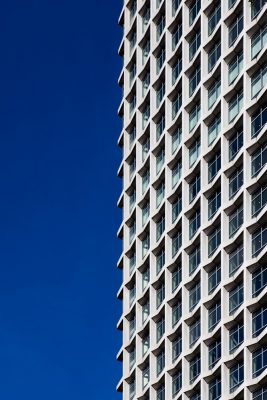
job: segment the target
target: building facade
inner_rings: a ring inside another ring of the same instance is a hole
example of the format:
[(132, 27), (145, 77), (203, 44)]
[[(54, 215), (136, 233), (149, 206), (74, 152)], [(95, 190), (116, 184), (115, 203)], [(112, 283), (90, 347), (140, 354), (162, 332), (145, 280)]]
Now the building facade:
[(122, 208), (123, 220), (117, 235), (123, 240), (123, 250), (117, 266), (122, 269), (123, 281), (118, 293), (123, 310), (118, 326), (122, 333), (123, 343), (118, 355), (123, 367), (122, 377), (117, 388), (122, 394), (123, 400), (207, 400), (230, 399), (267, 400), (267, 181), (266, 163), (267, 157), (267, 0), (130, 0), (125, 2), (118, 22), (123, 26), (123, 38), (118, 52), (123, 58), (123, 68), (119, 78), (124, 97), (118, 110), (124, 124), (118, 142), (123, 154), (118, 173), (123, 179), (123, 189), (117, 205)]

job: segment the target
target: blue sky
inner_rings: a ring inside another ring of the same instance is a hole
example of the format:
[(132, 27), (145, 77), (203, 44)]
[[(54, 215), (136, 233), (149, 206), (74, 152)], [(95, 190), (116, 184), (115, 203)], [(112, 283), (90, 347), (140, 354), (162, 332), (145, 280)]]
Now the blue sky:
[(121, 274), (115, 267), (120, 253), (121, 244), (115, 237), (120, 221), (120, 210), (116, 210), (116, 203), (121, 187), (116, 171), (120, 161), (120, 150), (115, 148), (121, 125), (116, 113), (120, 98), (120, 90), (116, 84), (122, 62), (117, 55), (121, 32), (117, 24), (121, 1), (61, 0), (13, 0), (2, 3), (0, 18), (1, 56), (0, 73), (0, 399), (5, 400), (45, 400), (49, 399), (82, 400), (119, 399), (114, 389), (120, 375), (120, 366), (114, 358), (120, 345), (120, 335), (115, 328), (121, 307), (115, 296), (120, 284)]

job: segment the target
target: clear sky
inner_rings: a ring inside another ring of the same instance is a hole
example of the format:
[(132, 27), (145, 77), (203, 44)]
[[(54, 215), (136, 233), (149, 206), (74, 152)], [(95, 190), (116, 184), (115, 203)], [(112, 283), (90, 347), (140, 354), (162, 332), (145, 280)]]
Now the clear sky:
[(116, 174), (120, 159), (120, 151), (116, 146), (121, 126), (117, 113), (120, 97), (117, 81), (121, 65), (117, 52), (122, 29), (116, 25), (122, 2), (117, 0), (9, 0), (1, 2), (0, 25), (1, 56), (0, 73), (0, 400), (115, 400), (121, 397), (115, 390), (121, 367), (115, 358), (120, 345), (120, 333), (115, 330), (121, 305), (116, 299), (116, 292), (120, 285), (121, 273), (115, 266), (120, 254), (121, 244), (115, 237), (120, 221), (120, 211), (115, 208), (122, 184)]

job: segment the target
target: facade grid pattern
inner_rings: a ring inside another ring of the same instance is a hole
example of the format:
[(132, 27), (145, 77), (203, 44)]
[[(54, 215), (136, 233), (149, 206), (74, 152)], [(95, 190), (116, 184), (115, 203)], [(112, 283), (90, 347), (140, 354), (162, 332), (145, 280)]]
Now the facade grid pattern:
[(122, 239), (123, 247), (118, 266), (122, 270), (123, 280), (117, 296), (122, 302), (122, 315), (117, 326), (122, 332), (122, 346), (117, 356), (123, 365), (122, 377), (117, 387), (124, 400), (209, 400), (228, 399), (267, 400), (267, 166), (267, 0), (125, 0), (118, 22), (123, 28), (123, 38), (118, 51), (123, 58), (123, 68), (118, 80), (124, 94), (118, 110), (123, 122), (118, 142), (123, 154), (118, 173), (123, 182), (123, 190), (118, 202), (124, 216), (117, 236)]

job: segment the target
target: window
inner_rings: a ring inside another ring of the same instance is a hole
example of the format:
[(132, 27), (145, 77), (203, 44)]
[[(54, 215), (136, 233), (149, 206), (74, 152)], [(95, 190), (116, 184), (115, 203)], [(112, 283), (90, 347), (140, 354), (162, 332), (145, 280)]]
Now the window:
[(201, 35), (200, 31), (196, 33), (192, 40), (189, 44), (189, 61), (191, 61), (194, 57), (197, 51), (199, 50), (201, 42)]
[(129, 259), (129, 275), (131, 275), (136, 265), (136, 254), (134, 253)]
[(163, 114), (160, 118), (156, 125), (156, 138), (158, 141), (161, 136), (165, 128), (165, 115)]
[(200, 138), (198, 138), (189, 149), (189, 167), (191, 168), (196, 161), (200, 153)]
[(172, 239), (172, 257), (176, 257), (175, 256), (181, 247), (182, 245), (182, 232), (177, 232), (177, 233)]
[(157, 107), (159, 107), (164, 97), (165, 93), (165, 84), (166, 83), (162, 82), (156, 93), (157, 105)]
[(164, 300), (165, 296), (165, 286), (163, 282), (159, 288), (156, 293), (156, 305), (158, 309)]
[(129, 384), (129, 394), (130, 400), (132, 400), (134, 398), (136, 389), (136, 385), (135, 380), (133, 382)]
[(136, 230), (136, 222), (134, 221), (132, 225), (129, 228), (129, 244), (131, 244), (135, 236)]
[(164, 30), (165, 24), (165, 17), (163, 14), (160, 18), (156, 28), (157, 36), (157, 41), (159, 40)]
[(145, 323), (149, 315), (150, 309), (149, 301), (148, 301), (143, 305), (142, 310), (142, 322)]
[(131, 118), (135, 110), (136, 104), (136, 96), (135, 94), (129, 104), (129, 114), (130, 118)]
[(182, 386), (182, 373), (180, 370), (179, 372), (175, 374), (172, 378), (172, 397), (175, 397), (176, 395), (180, 390)]
[(229, 38), (228, 36), (229, 42), (229, 47), (233, 45), (236, 40), (243, 29), (243, 15), (239, 15), (234, 21), (229, 28)]
[(147, 156), (148, 152), (149, 154), (150, 145), (150, 141), (148, 137), (142, 145), (142, 161), (144, 161)]
[(134, 348), (133, 350), (129, 352), (129, 369), (131, 370), (135, 362), (136, 358), (136, 349)]
[(221, 81), (219, 80), (220, 81), (215, 81), (215, 83), (209, 88), (208, 93), (208, 107), (209, 109), (213, 106), (220, 95), (221, 91)]
[(196, 393), (190, 397), (190, 400), (201, 400), (201, 397), (199, 392), (197, 393)]
[(130, 214), (133, 209), (135, 205), (136, 199), (136, 191), (134, 190), (129, 196), (129, 210)]
[(158, 188), (156, 190), (156, 207), (158, 208), (162, 202), (164, 198), (165, 194), (165, 185), (163, 181)]
[(163, 248), (157, 256), (156, 259), (156, 269), (158, 275), (159, 273), (163, 267), (165, 263), (165, 252)]
[(253, 391), (253, 400), (266, 400), (267, 392), (267, 387), (261, 387), (260, 389), (255, 391), (254, 393)]
[(251, 171), (252, 178), (258, 175), (259, 173), (266, 164), (267, 160), (267, 144), (264, 144), (253, 153), (251, 157), (251, 165), (252, 173)]
[(252, 213), (252, 217), (256, 217), (261, 211), (265, 206), (267, 203), (267, 185), (265, 184), (266, 185), (262, 186), (252, 194), (251, 199), (251, 205)]
[(231, 9), (235, 4), (237, 0), (228, 0), (228, 8)]
[(264, 107), (260, 107), (260, 109), (252, 115), (251, 122), (251, 137), (253, 138), (257, 136), (265, 126), (267, 122), (267, 106), (262, 106)]
[(159, 389), (157, 391), (157, 396), (156, 400), (165, 400), (165, 386), (163, 385), (161, 385)]
[(157, 55), (156, 64), (157, 73), (158, 75), (161, 70), (161, 68), (162, 68), (165, 61), (165, 49), (161, 49), (161, 50), (158, 56)]
[(179, 58), (174, 66), (173, 65), (172, 72), (172, 84), (174, 85), (176, 81), (182, 70), (182, 60), (183, 59)]
[(195, 198), (199, 192), (200, 190), (200, 175), (197, 175), (193, 181), (189, 184), (189, 202), (191, 203)]
[(198, 303), (200, 299), (200, 282), (198, 282), (191, 290), (190, 288), (189, 295), (189, 311), (191, 312)]
[(172, 16), (174, 16), (179, 7), (180, 3), (181, 5), (181, 0), (172, 0)]
[(143, 115), (142, 113), (142, 118), (143, 128), (145, 127), (149, 119), (150, 115), (150, 109), (149, 105), (147, 105), (144, 110)]
[(236, 287), (236, 288), (229, 292), (229, 314), (232, 315), (239, 307), (243, 302), (244, 300), (244, 293), (243, 282)]
[(172, 311), (172, 325), (173, 329), (174, 327), (178, 322), (180, 319), (182, 315), (182, 304), (183, 303), (179, 302), (173, 306)]
[(150, 243), (150, 239), (148, 233), (144, 239), (143, 238), (142, 245), (142, 257), (144, 258), (147, 254), (149, 250)]
[(178, 25), (178, 26), (176, 30), (172, 35), (172, 50), (176, 50), (175, 49), (179, 41), (182, 36), (182, 24)]
[(201, 112), (200, 104), (197, 104), (191, 111), (189, 114), (189, 130), (190, 132), (194, 129), (198, 122), (200, 118), (200, 110)]
[(156, 333), (157, 341), (158, 343), (160, 339), (161, 339), (165, 332), (165, 320), (166, 319), (162, 318), (157, 322), (156, 327)]
[(242, 205), (232, 213), (229, 217), (229, 238), (231, 238), (239, 229), (242, 226), (243, 222), (243, 205)]
[(182, 351), (182, 338), (179, 336), (172, 344), (172, 362), (173, 362), (178, 358)]
[(142, 210), (142, 225), (144, 226), (146, 223), (149, 217), (150, 209), (150, 205), (148, 201), (144, 206)]
[(212, 49), (208, 55), (208, 73), (210, 73), (219, 59), (221, 55), (221, 43), (219, 42), (215, 44)]
[(200, 67), (199, 65), (195, 70), (189, 77), (189, 96), (193, 96), (192, 95), (197, 87), (200, 81), (201, 76), (201, 72)]
[(267, 267), (261, 267), (255, 271), (252, 275), (252, 297), (257, 297), (266, 286), (267, 284)]
[(266, 347), (262, 347), (253, 353), (252, 354), (252, 377), (254, 378), (258, 376), (264, 371), (267, 366), (267, 349)]
[(150, 345), (150, 340), (149, 336), (146, 336), (142, 341), (142, 352), (143, 356), (146, 354), (149, 349)]
[(150, 276), (149, 268), (146, 268), (142, 274), (142, 289), (145, 290), (145, 289), (148, 285), (149, 284)]
[(221, 232), (220, 228), (216, 228), (208, 237), (208, 257), (211, 257), (220, 245), (221, 241)]
[(129, 72), (129, 85), (131, 86), (136, 76), (136, 64), (135, 62), (132, 66), (130, 71)]
[(147, 366), (142, 372), (142, 387), (143, 389), (148, 385), (150, 377), (150, 373), (149, 366)]
[(130, 19), (132, 20), (134, 17), (136, 12), (137, 6), (137, 2), (138, 1), (134, 0), (131, 5), (130, 10)]
[(163, 149), (161, 149), (156, 158), (156, 172), (158, 175), (161, 170), (164, 164), (165, 158), (165, 150)]
[(172, 154), (176, 151), (181, 142), (182, 138), (182, 130), (180, 125), (175, 131), (173, 135), (172, 136)]
[(136, 127), (134, 126), (129, 134), (129, 149), (131, 149), (136, 138)]
[(132, 161), (129, 165), (129, 176), (130, 180), (131, 180), (135, 172), (136, 168), (136, 158), (134, 157)]
[(267, 325), (267, 307), (265, 306), (266, 307), (262, 307), (258, 310), (252, 313), (252, 335), (253, 337), (257, 337), (263, 331)]
[(235, 171), (229, 178), (229, 199), (230, 199), (235, 196), (235, 195), (243, 185), (243, 168), (241, 167)]
[(221, 155), (220, 153), (216, 153), (214, 157), (208, 164), (208, 182), (210, 183), (214, 178), (217, 174), (221, 167)]
[(159, 375), (163, 370), (165, 366), (165, 352), (163, 351), (161, 351), (157, 357), (157, 376), (159, 376)]
[(230, 353), (232, 353), (243, 343), (244, 339), (244, 327), (243, 323), (238, 323), (236, 326), (229, 331), (229, 349)]
[(199, 375), (201, 370), (201, 360), (199, 355), (197, 355), (190, 363), (189, 373), (190, 375), (190, 384), (192, 384)]
[(189, 328), (189, 343), (190, 347), (192, 347), (198, 339), (200, 336), (201, 328), (200, 324), (200, 320), (199, 319), (193, 323)]
[(150, 8), (148, 7), (146, 7), (145, 11), (142, 17), (142, 31), (144, 32), (149, 22), (150, 18)]
[(201, 2), (200, 0), (196, 0), (189, 9), (189, 26), (191, 26), (196, 18), (200, 10), (201, 6)]
[(208, 203), (208, 219), (210, 220), (216, 213), (219, 208), (220, 208), (221, 204), (221, 193), (218, 189), (210, 198), (209, 196)]
[(214, 119), (208, 127), (208, 145), (210, 146), (214, 141), (217, 137), (220, 132), (221, 128), (221, 115), (220, 115)]
[(243, 263), (244, 258), (243, 249), (243, 242), (242, 244), (235, 248), (235, 250), (230, 253), (229, 256), (229, 276), (232, 276), (239, 268)]
[(182, 209), (182, 198), (180, 195), (175, 202), (175, 203), (172, 204), (172, 222), (173, 224), (179, 215)]
[(219, 378), (214, 378), (209, 384), (209, 400), (219, 400), (221, 396), (221, 379)]
[(263, 48), (267, 42), (267, 26), (265, 26), (261, 28), (252, 36), (251, 41), (251, 58), (254, 59)]
[(142, 50), (142, 58), (143, 66), (144, 64), (148, 58), (150, 51), (150, 40), (148, 39), (145, 43), (145, 44)]
[(134, 285), (129, 291), (129, 306), (131, 307), (136, 297), (136, 286), (134, 283)]
[(229, 103), (229, 122), (230, 124), (239, 113), (243, 106), (243, 89), (233, 96)]
[(221, 18), (221, 9), (220, 4), (219, 4), (210, 15), (208, 19), (208, 35), (210, 36), (213, 32)]
[(231, 368), (230, 369), (229, 373), (230, 385), (230, 393), (233, 393), (237, 388), (239, 386), (243, 383), (244, 379), (244, 364), (243, 362), (239, 362)]
[(197, 246), (189, 255), (189, 275), (193, 275), (191, 274), (196, 270), (200, 263), (200, 246)]
[(179, 161), (176, 165), (172, 170), (172, 188), (174, 188), (180, 179), (182, 174), (182, 163)]
[(216, 303), (213, 307), (208, 310), (208, 326), (209, 332), (211, 332), (221, 320), (221, 305), (220, 303)]
[(199, 228), (200, 226), (200, 211), (201, 210), (195, 212), (195, 213), (189, 221), (189, 239), (191, 240)]
[(267, 64), (266, 64), (262, 67), (252, 75), (251, 80), (251, 97), (253, 98), (258, 95), (258, 94), (261, 90), (266, 85), (267, 81)]
[(165, 218), (163, 215), (158, 222), (156, 224), (156, 240), (158, 241), (164, 232), (165, 228)]
[(173, 100), (172, 105), (172, 119), (174, 119), (178, 113), (179, 109), (180, 110), (182, 103), (182, 94), (180, 93), (178, 93), (176, 98)]
[(131, 54), (136, 44), (137, 36), (137, 35), (135, 30), (131, 35), (130, 40), (129, 38), (130, 44), (130, 54)]
[(130, 341), (133, 336), (135, 332), (136, 324), (136, 319), (134, 315), (129, 321), (129, 340), (130, 338)]
[(266, 0), (254, 0), (252, 1), (251, 2), (251, 19), (253, 20), (260, 12), (266, 3)]
[(220, 359), (221, 357), (221, 341), (219, 340), (214, 341), (209, 347), (209, 369), (212, 369)]
[(181, 282), (182, 280), (182, 268), (179, 264), (176, 270), (172, 272), (172, 292), (174, 292), (177, 288)]
[(257, 257), (258, 255), (265, 246), (266, 246), (267, 242), (267, 228), (262, 226), (262, 227), (252, 234), (252, 257)]
[(231, 85), (237, 77), (243, 68), (243, 51), (242, 51), (239, 53), (233, 58), (228, 67), (228, 73), (229, 85)]
[(229, 141), (229, 161), (232, 161), (243, 145), (243, 131), (239, 131), (241, 132), (236, 132), (231, 138)]
[(221, 267), (220, 265), (216, 265), (208, 274), (208, 294), (210, 295), (215, 289), (219, 284), (221, 281)]

